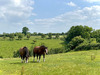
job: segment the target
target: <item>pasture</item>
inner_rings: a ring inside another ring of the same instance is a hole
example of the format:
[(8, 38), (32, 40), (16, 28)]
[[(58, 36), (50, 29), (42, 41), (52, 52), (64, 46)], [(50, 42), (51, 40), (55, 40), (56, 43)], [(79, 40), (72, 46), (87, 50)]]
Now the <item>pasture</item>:
[[(48, 47), (48, 50), (52, 49), (51, 48), (55, 49), (56, 48), (61, 48), (62, 46), (62, 44), (61, 44), (63, 41), (59, 39), (41, 39), (40, 36), (30, 36), (32, 37), (28, 40), (25, 36), (22, 40), (16, 40), (17, 38), (16, 36), (15, 40), (11, 41), (7, 38), (5, 39), (7, 40), (2, 40), (4, 39), (0, 38), (0, 57), (7, 58), (12, 58), (14, 53), (12, 52), (16, 51), (20, 50), (18, 49), (24, 46), (26, 46), (30, 49), (28, 50), (32, 50), (35, 46), (41, 46), (39, 45), (43, 44)], [(33, 40), (37, 41), (34, 43)]]
[[(40, 63), (36, 62), (36, 60), (33, 64), (33, 58), (31, 57), (30, 56), (29, 63), (21, 63), (21, 59), (19, 58), (8, 58), (0, 59), (0, 75), (22, 75), (20, 74), (27, 75), (99, 75), (100, 73), (100, 51), (98, 50), (92, 50), (90, 51), (71, 52), (58, 54), (46, 55), (46, 60), (47, 61), (43, 62), (43, 58), (42, 57)], [(95, 56), (95, 58), (93, 59), (91, 59), (91, 55)]]

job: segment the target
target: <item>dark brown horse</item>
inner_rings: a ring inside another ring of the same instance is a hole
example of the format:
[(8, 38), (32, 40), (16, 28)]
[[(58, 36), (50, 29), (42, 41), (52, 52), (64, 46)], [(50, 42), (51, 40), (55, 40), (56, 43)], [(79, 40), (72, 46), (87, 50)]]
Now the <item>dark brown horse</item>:
[(28, 48), (26, 47), (22, 47), (24, 48), (20, 48), (19, 51), (20, 57), (21, 55), (22, 62), (23, 64), (23, 61), (26, 57), (26, 62), (24, 63), (28, 63), (29, 53)]
[(45, 54), (49, 53), (48, 52), (48, 51), (47, 47), (43, 46), (36, 46), (33, 50), (33, 54), (34, 58), (33, 63), (35, 60), (35, 55), (37, 55), (37, 62), (38, 60), (38, 55), (39, 57), (39, 63), (40, 61), (41, 55), (43, 55), (43, 60), (45, 63)]

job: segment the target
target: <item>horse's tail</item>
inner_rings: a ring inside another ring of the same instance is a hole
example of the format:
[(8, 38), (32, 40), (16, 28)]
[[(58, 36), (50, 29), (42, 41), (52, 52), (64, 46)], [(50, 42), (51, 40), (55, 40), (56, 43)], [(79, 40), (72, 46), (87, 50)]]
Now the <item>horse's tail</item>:
[(29, 52), (27, 47), (22, 48), (25, 50), (26, 57), (29, 57)]

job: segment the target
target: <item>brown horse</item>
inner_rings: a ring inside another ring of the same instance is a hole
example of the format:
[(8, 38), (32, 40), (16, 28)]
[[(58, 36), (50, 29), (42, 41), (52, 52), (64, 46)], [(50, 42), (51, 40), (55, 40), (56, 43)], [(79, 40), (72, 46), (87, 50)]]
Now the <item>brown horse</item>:
[(49, 53), (48, 52), (48, 51), (47, 47), (43, 46), (36, 46), (33, 50), (33, 54), (34, 58), (33, 63), (35, 60), (35, 53), (37, 56), (37, 62), (38, 60), (38, 55), (39, 57), (39, 63), (40, 61), (41, 55), (43, 55), (43, 60), (45, 63), (45, 54)]
[(24, 48), (20, 48), (19, 51), (20, 57), (21, 55), (22, 62), (23, 64), (23, 61), (26, 57), (26, 62), (24, 63), (28, 63), (29, 53), (28, 48), (26, 47), (22, 47)]

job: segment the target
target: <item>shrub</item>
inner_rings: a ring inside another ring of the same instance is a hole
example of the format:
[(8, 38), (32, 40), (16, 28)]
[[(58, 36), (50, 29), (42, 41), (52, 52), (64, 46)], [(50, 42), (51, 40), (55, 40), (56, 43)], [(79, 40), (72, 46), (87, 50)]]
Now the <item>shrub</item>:
[(3, 56), (0, 56), (0, 58), (3, 58)]
[(75, 49), (77, 46), (84, 42), (84, 40), (85, 39), (81, 38), (81, 36), (77, 36), (75, 37), (71, 40), (67, 46), (68, 49), (71, 50)]
[(51, 48), (48, 52), (48, 54), (55, 54), (62, 53), (66, 52), (64, 48), (54, 48), (56, 49)]
[(82, 44), (78, 46), (74, 49), (75, 51), (88, 50), (96, 50), (100, 49), (100, 43), (89, 43), (87, 44)]
[(22, 39), (24, 35), (21, 33), (18, 34), (18, 39), (21, 40)]
[(10, 34), (9, 35), (10, 40), (14, 40), (14, 36), (15, 38), (14, 33), (12, 33)]
[(19, 50), (13, 52), (13, 56), (14, 58), (19, 57)]
[(27, 34), (27, 38), (29, 41), (30, 35), (30, 34)]

